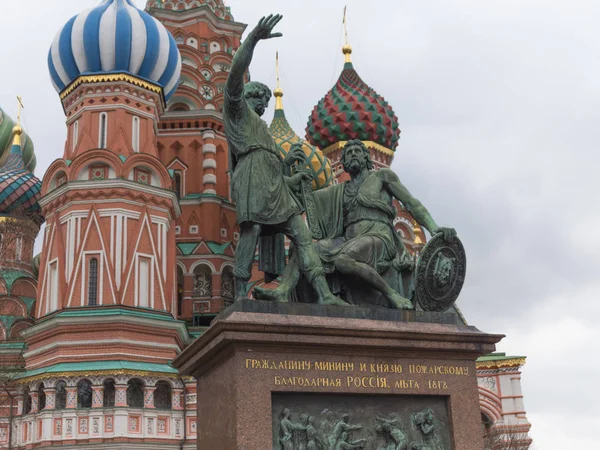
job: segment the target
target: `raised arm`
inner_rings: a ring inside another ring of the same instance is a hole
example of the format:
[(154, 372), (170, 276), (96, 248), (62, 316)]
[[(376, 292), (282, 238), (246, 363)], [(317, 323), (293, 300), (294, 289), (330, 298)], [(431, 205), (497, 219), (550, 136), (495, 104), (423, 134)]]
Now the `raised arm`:
[(273, 33), (272, 30), (283, 17), (280, 15), (270, 15), (261, 19), (256, 27), (251, 31), (234, 56), (226, 85), (226, 90), (231, 98), (237, 98), (243, 93), (244, 85), (244, 77), (250, 65), (256, 45), (260, 40), (281, 37), (283, 33)]
[(454, 229), (450, 228), (439, 227), (434, 220), (427, 209), (419, 200), (412, 196), (408, 190), (400, 181), (397, 175), (391, 169), (381, 169), (378, 171), (382, 178), (384, 185), (391, 194), (399, 201), (406, 206), (420, 225), (425, 227), (430, 234), (444, 233), (445, 239), (451, 239), (455, 237), (456, 233)]

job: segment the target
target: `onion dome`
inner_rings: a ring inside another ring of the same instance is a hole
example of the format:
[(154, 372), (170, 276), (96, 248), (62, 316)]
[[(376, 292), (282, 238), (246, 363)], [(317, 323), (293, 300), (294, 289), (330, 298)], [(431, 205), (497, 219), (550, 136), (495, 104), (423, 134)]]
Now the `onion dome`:
[(15, 125), (12, 131), (14, 136), (13, 143), (10, 151), (0, 169), (0, 214), (9, 214), (14, 212), (40, 214), (39, 200), (42, 186), (41, 181), (34, 176), (27, 168), (24, 162), (21, 144), (21, 140), (23, 131), (19, 125)]
[(354, 139), (373, 142), (393, 151), (397, 148), (400, 132), (398, 120), (391, 106), (378, 94), (362, 80), (354, 68), (350, 58), (352, 50), (349, 45), (345, 45), (343, 51), (346, 56), (346, 62), (343, 70), (337, 82), (329, 92), (315, 106), (309, 119), (306, 131), (308, 141), (312, 144), (324, 149), (339, 142)]
[(300, 138), (294, 131), (286, 119), (282, 104), (283, 91), (278, 87), (274, 92), (276, 99), (276, 106), (274, 118), (269, 127), (270, 132), (273, 137), (275, 142), (283, 157), (285, 157), (290, 150), (293, 144), (302, 144), (302, 148), (306, 156), (306, 162), (313, 175), (313, 189), (317, 190), (330, 185), (333, 179), (333, 175), (329, 159), (323, 153), (319, 148)]
[[(13, 141), (13, 127), (15, 126), (15, 122), (0, 107), (0, 167), (6, 159), (11, 150)], [(36, 158), (34, 152), (33, 142), (24, 131), (21, 135), (21, 149), (25, 166), (30, 172), (34, 172), (36, 165)]]
[(148, 0), (147, 3), (146, 10), (157, 9), (179, 11), (184, 11), (197, 8), (205, 7), (211, 10), (218, 18), (229, 21), (233, 20), (230, 7), (225, 6), (222, 0)]
[(174, 39), (170, 32), (157, 20), (147, 13), (136, 8), (133, 0), (104, 0), (97, 6), (87, 10), (69, 20), (58, 33), (49, 51), (48, 62), (51, 78), (56, 90), (61, 93), (81, 76), (104, 76), (91, 81), (111, 81), (111, 75), (126, 74), (161, 87), (166, 101), (174, 93), (178, 85), (181, 69), (181, 57)]

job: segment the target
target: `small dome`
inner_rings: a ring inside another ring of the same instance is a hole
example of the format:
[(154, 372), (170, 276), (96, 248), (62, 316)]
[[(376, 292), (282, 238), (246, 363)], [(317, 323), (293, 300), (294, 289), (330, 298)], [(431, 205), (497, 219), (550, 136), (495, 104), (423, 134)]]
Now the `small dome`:
[(313, 189), (317, 190), (330, 185), (333, 179), (333, 175), (329, 159), (323, 153), (320, 149), (304, 140), (303, 140), (293, 131), (286, 118), (283, 109), (276, 109), (273, 121), (271, 123), (269, 129), (283, 157), (287, 155), (293, 144), (301, 143), (303, 150), (307, 157), (307, 162), (314, 176), (313, 183)]
[[(374, 142), (393, 151), (397, 148), (400, 132), (398, 120), (391, 106), (378, 94), (362, 80), (354, 68), (351, 62), (347, 62), (336, 84), (319, 102), (314, 108), (308, 122), (306, 131), (308, 141), (312, 144), (324, 149), (338, 142), (354, 139)], [(350, 46), (344, 46), (344, 54), (348, 55), (352, 52)]]
[(181, 74), (181, 57), (174, 39), (170, 32), (157, 20), (145, 12), (136, 8), (133, 0), (104, 0), (97, 6), (87, 10), (69, 20), (58, 33), (51, 47), (48, 58), (48, 62), (51, 78), (56, 89), (60, 93), (81, 75), (100, 75), (126, 73), (160, 86), (167, 101), (175, 91)]
[(41, 193), (41, 181), (34, 176), (26, 167), (23, 158), (21, 147), (22, 129), (16, 125), (14, 128), (14, 141), (10, 151), (0, 169), (0, 214), (9, 214), (15, 212), (38, 214), (40, 213), (40, 207), (38, 203)]
[[(8, 116), (0, 107), (0, 167), (6, 159), (11, 150), (13, 139), (13, 128), (16, 124), (10, 116)], [(31, 172), (35, 171), (36, 163), (36, 158), (34, 152), (34, 146), (32, 141), (24, 131), (21, 135), (21, 147), (24, 163), (27, 169)]]
[(232, 21), (233, 19), (230, 8), (224, 5), (223, 0), (148, 0), (147, 3), (146, 10), (154, 9), (158, 9), (178, 11), (184, 11), (204, 7), (208, 8), (219, 18), (228, 21)]

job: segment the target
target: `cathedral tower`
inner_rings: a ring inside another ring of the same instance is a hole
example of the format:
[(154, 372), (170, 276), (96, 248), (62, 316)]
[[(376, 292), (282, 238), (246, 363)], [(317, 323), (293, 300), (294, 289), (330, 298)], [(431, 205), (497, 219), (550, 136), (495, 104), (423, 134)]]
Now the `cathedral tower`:
[(222, 0), (196, 1), (165, 1), (149, 0), (146, 10), (166, 26), (173, 34), (182, 57), (181, 81), (169, 102), (166, 111), (161, 115), (157, 138), (159, 156), (164, 165), (174, 173), (176, 189), (179, 196), (182, 213), (176, 224), (176, 239), (178, 282), (178, 311), (182, 317), (196, 325), (207, 325), (214, 315), (233, 299), (232, 275), (234, 248), (239, 236), (234, 207), (230, 201), (229, 164), (222, 117), (223, 91), (233, 56), (238, 48), (245, 25), (234, 21), (229, 8), (225, 7)]

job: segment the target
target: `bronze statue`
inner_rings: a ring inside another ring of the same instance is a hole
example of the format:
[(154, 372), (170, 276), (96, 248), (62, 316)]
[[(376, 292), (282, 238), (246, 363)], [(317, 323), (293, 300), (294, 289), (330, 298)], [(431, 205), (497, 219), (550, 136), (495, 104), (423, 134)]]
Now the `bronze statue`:
[(284, 176), (282, 159), (265, 122), (260, 118), (264, 113), (271, 95), (270, 89), (264, 84), (254, 81), (244, 84), (244, 78), (251, 62), (256, 45), (262, 40), (280, 37), (282, 33), (274, 33), (273, 29), (281, 19), (282, 15), (271, 15), (262, 18), (245, 40), (234, 57), (225, 88), (223, 117), (229, 149), (232, 197), (236, 204), (237, 219), (240, 226), (240, 236), (235, 255), (234, 281), (236, 302), (246, 297), (248, 283), (259, 237), (284, 233), (294, 244), (298, 252), (297, 267), (314, 287), (320, 304), (346, 304), (331, 293), (327, 284), (320, 260), (312, 242), (311, 236), (301, 215), (302, 207), (292, 193), (292, 189), (298, 189), (303, 179), (309, 179), (308, 173), (299, 173), (290, 177)]
[[(441, 234), (446, 241), (456, 239), (456, 230), (438, 226), (427, 210), (403, 185), (395, 173), (388, 169), (374, 170), (368, 149), (360, 140), (351, 140), (346, 143), (342, 153), (343, 168), (351, 177), (350, 181), (311, 193), (315, 211), (306, 210), (310, 220), (318, 222), (324, 239), (319, 240), (316, 247), (319, 255), (328, 273), (335, 273), (361, 282), (382, 294), (391, 308), (411, 309), (415, 306), (408, 298), (411, 293), (404, 290), (400, 272), (412, 269), (413, 261), (392, 225), (395, 213), (391, 199), (397, 199), (411, 211), (417, 221), (433, 235)], [(300, 279), (299, 256), (294, 250), (277, 289), (271, 290), (257, 287), (254, 292), (256, 298), (269, 300), (286, 301)]]

